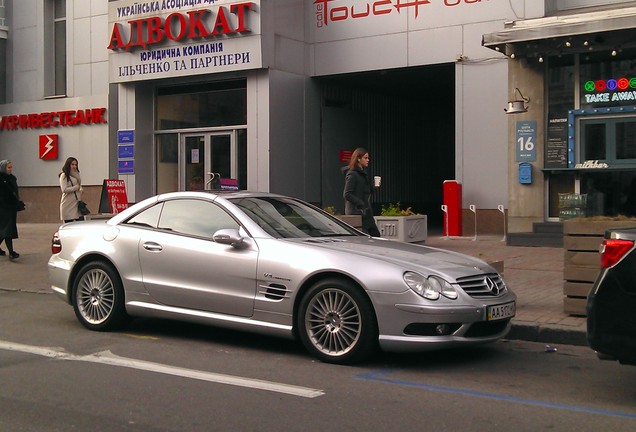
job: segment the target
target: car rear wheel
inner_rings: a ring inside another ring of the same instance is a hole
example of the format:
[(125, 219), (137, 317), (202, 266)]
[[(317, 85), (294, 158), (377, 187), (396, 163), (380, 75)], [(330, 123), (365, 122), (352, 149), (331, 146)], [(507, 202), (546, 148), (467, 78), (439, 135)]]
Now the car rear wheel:
[(369, 300), (359, 288), (349, 281), (336, 279), (329, 279), (319, 282), (307, 291), (300, 304), (299, 313), (297, 317), (297, 326), (300, 338), (307, 349), (322, 361), (330, 363), (348, 364), (359, 361), (369, 356), (377, 347), (378, 330), (374, 311)]
[(110, 264), (100, 261), (95, 261), (84, 265), (78, 273), (73, 286), (73, 307), (78, 320), (86, 327), (92, 330), (103, 331), (112, 330), (122, 325), (127, 317), (125, 310), (123, 285), (119, 276), (114, 268)]

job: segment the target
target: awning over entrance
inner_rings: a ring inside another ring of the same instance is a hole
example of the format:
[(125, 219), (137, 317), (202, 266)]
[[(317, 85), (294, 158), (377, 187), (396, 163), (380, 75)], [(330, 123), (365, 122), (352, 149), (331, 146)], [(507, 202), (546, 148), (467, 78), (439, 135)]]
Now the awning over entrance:
[(622, 49), (636, 47), (636, 7), (599, 11), (582, 14), (570, 14), (518, 21), (506, 22), (504, 30), (482, 35), (482, 45), (510, 56), (555, 55), (579, 52)]

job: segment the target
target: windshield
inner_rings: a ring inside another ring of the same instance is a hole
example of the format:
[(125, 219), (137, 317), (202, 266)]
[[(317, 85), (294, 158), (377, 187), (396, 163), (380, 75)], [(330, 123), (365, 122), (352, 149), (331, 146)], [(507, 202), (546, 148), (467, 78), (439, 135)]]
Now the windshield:
[(336, 218), (301, 201), (289, 198), (275, 197), (250, 197), (230, 199), (231, 202), (239, 208), (270, 235), (277, 238), (331, 237), (336, 236), (355, 236), (360, 234)]

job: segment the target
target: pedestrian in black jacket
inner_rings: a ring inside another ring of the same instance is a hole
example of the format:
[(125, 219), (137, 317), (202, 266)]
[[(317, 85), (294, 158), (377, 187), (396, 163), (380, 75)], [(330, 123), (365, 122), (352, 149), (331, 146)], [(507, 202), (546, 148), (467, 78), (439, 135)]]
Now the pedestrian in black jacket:
[(370, 202), (370, 198), (372, 191), (372, 184), (370, 180), (367, 171), (369, 164), (369, 154), (367, 150), (363, 148), (356, 148), (352, 155), (345, 174), (345, 184), (343, 196), (345, 200), (345, 214), (350, 215), (362, 215), (362, 230), (372, 236), (376, 237), (380, 237), (380, 233), (375, 222)]
[[(8, 249), (10, 259), (13, 260), (20, 256), (13, 248), (13, 239), (18, 239), (17, 220), (17, 212), (24, 209), (24, 203), (20, 200), (17, 182), (17, 178), (12, 173), (12, 163), (8, 160), (2, 160), (0, 163), (0, 245), (4, 242)], [(0, 248), (0, 256), (6, 255), (5, 251)]]

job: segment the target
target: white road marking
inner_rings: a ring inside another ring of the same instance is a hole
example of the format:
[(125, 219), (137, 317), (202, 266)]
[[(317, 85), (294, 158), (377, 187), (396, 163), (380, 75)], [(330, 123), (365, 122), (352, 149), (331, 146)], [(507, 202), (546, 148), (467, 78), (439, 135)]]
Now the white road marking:
[(118, 356), (108, 351), (87, 355), (76, 355), (65, 352), (63, 348), (41, 347), (8, 342), (0, 340), (0, 349), (21, 352), (52, 358), (57, 360), (78, 361), (104, 364), (114, 366), (124, 367), (205, 381), (274, 392), (309, 398), (314, 398), (324, 395), (324, 391), (315, 389), (261, 380), (208, 372), (171, 366), (140, 360), (136, 360)]

